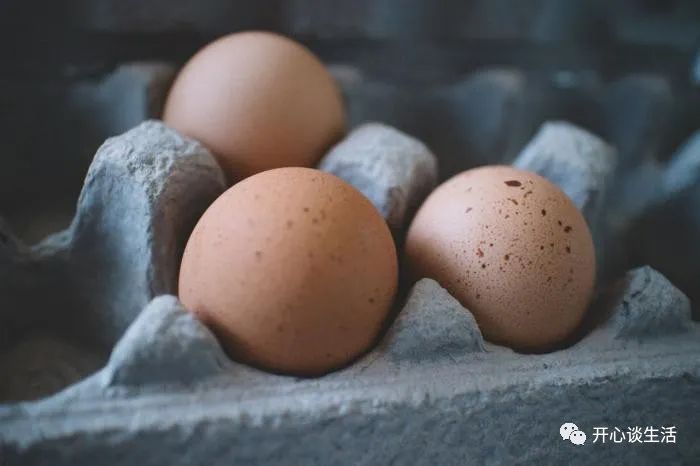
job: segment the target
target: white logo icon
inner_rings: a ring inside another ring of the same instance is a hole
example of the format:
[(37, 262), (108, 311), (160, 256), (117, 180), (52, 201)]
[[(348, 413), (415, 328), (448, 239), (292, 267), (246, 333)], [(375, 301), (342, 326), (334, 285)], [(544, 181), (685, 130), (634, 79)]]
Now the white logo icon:
[(577, 431), (579, 430), (577, 426), (573, 423), (568, 422), (563, 424), (560, 428), (560, 433), (561, 437), (565, 440), (569, 440), (572, 432)]
[(578, 445), (583, 445), (586, 440), (586, 434), (580, 430), (576, 424), (569, 422), (563, 424), (560, 428), (560, 434), (563, 440), (570, 440), (573, 444)]
[(586, 434), (580, 430), (576, 430), (570, 434), (569, 440), (574, 444), (577, 445), (581, 445), (585, 444), (586, 438)]

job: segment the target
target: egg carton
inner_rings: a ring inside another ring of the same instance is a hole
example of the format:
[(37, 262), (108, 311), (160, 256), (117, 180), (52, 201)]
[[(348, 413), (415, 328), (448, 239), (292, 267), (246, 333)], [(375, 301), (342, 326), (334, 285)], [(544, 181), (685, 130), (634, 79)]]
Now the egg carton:
[[(688, 125), (700, 122), (690, 109), (698, 94), (681, 92), (663, 75), (633, 74), (606, 82), (591, 72), (557, 73), (540, 80), (513, 68), (486, 68), (443, 84), (424, 86), (390, 84), (351, 65), (330, 66), (346, 97), (352, 127), (372, 117), (420, 137), (438, 155), (441, 178), (481, 163), (509, 163), (539, 172), (561, 186), (587, 217), (596, 241), (602, 289), (608, 290), (577, 334), (557, 352), (527, 356), (484, 342), (470, 314), (433, 281), (420, 281), (399, 304), (398, 317), (370, 353), (343, 370), (318, 379), (298, 379), (263, 373), (225, 358), (211, 335), (166, 295), (174, 293), (179, 254), (196, 219), (224, 187), (219, 169), (204, 147), (153, 121), (106, 142), (93, 161), (71, 227), (30, 248), (20, 243), (5, 226), (0, 227), (0, 459), (0, 464), (199, 464), (204, 463), (375, 464), (555, 462), (690, 463), (697, 457), (698, 325), (690, 319), (688, 299), (653, 267), (636, 268), (610, 289), (606, 277), (617, 277), (630, 262), (623, 257), (636, 250), (690, 295), (698, 288), (697, 206), (700, 171), (700, 134), (690, 138), (666, 163), (658, 160), (678, 131), (686, 139)], [(416, 205), (437, 182), (434, 158), (425, 145), (384, 123), (359, 127), (322, 160), (320, 167), (346, 179), (370, 198), (387, 220), (399, 242)], [(71, 91), (73, 106), (100, 117), (90, 141), (123, 130), (156, 113), (174, 69), (167, 64), (132, 63), (96, 82), (82, 83)], [(661, 425), (677, 425), (679, 434), (676, 445), (590, 445), (593, 426)], [(589, 444), (579, 447), (560, 439), (558, 426), (571, 420), (589, 435)], [(7, 170), (0, 174), (5, 196), (22, 188)], [(580, 125), (607, 135), (615, 150)], [(558, 121), (541, 122), (561, 116), (577, 124)]]
[[(631, 270), (591, 311), (579, 333), (561, 349), (547, 354), (522, 354), (484, 341), (472, 315), (434, 281), (425, 278), (412, 287), (392, 324), (372, 350), (346, 368), (319, 378), (303, 379), (266, 373), (229, 360), (212, 334), (179, 304), (174, 296), (179, 254), (196, 219), (226, 187), (219, 167), (205, 148), (157, 121), (148, 121), (102, 145), (91, 164), (71, 227), (28, 249), (5, 228), (0, 236), (2, 352), (3, 398), (16, 400), (0, 405), (0, 464), (174, 464), (378, 464), (553, 463), (586, 464), (595, 461), (626, 464), (691, 463), (700, 456), (698, 413), (700, 409), (700, 326), (692, 321), (689, 299), (651, 266)], [(379, 208), (399, 238), (416, 205), (436, 182), (436, 161), (424, 143), (384, 124), (367, 124), (356, 129), (326, 155), (319, 166), (355, 184)], [(604, 225), (606, 198), (617, 161), (616, 151), (596, 136), (567, 122), (547, 122), (513, 162), (515, 166), (538, 171), (560, 185), (582, 210), (598, 238)], [(592, 444), (594, 426), (648, 426), (676, 426), (676, 444)], [(688, 177), (689, 167), (697, 167), (697, 146), (690, 144), (669, 165), (666, 175)], [(558, 428), (571, 421), (590, 436), (582, 446), (561, 439)], [(667, 196), (697, 190), (697, 183), (672, 183)]]

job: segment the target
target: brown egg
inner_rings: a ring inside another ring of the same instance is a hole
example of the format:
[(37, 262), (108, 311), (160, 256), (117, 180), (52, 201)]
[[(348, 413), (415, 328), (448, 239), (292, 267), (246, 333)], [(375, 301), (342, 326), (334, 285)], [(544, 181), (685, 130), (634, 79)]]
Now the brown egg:
[(544, 350), (565, 339), (579, 324), (589, 304), (595, 281), (595, 262), (593, 242), (587, 224), (578, 209), (559, 188), (539, 175), (505, 166), (488, 166), (467, 171), (457, 175), (438, 187), (423, 204), (409, 229), (406, 244), (406, 257), (413, 276), (434, 278), (473, 313), (485, 337), (494, 342), (525, 350)]
[(163, 120), (168, 124), (185, 134), (201, 141), (216, 155), (231, 182), (268, 169), (286, 166), (313, 166), (328, 147), (342, 136), (345, 127), (343, 103), (335, 82), (323, 65), (307, 48), (285, 37), (265, 32), (242, 32), (220, 38), (199, 51), (182, 69), (172, 87), (165, 105)]
[(182, 302), (218, 335), (222, 344), (234, 358), (274, 371), (302, 375), (318, 375), (346, 364), (368, 349), (375, 340), (391, 307), (397, 287), (398, 269), (395, 246), (387, 225), (374, 206), (357, 190), (337, 177), (314, 169), (298, 168), (281, 168), (257, 174), (233, 186), (213, 203), (197, 224), (186, 247), (180, 271), (179, 292)]

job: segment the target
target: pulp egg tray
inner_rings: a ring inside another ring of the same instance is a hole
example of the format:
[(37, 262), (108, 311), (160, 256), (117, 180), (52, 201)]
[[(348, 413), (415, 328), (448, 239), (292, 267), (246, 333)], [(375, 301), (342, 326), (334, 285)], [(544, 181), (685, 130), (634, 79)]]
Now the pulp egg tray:
[[(695, 464), (700, 455), (700, 326), (693, 318), (689, 297), (697, 294), (700, 217), (700, 133), (683, 132), (685, 144), (659, 158), (665, 126), (655, 119), (661, 110), (698, 101), (675, 93), (665, 77), (632, 74), (609, 83), (586, 74), (542, 79), (509, 69), (483, 69), (445, 85), (416, 88), (396, 86), (367, 76), (350, 65), (332, 66), (346, 97), (353, 131), (321, 160), (320, 168), (341, 176), (366, 194), (388, 221), (399, 245), (412, 213), (439, 180), (480, 163), (508, 163), (540, 173), (560, 186), (584, 213), (595, 239), (599, 266), (598, 296), (580, 329), (557, 350), (544, 354), (523, 354), (484, 341), (472, 315), (434, 281), (425, 278), (406, 291), (397, 304), (396, 316), (371, 351), (345, 368), (316, 379), (268, 374), (228, 359), (212, 334), (182, 307), (175, 296), (180, 255), (197, 218), (225, 188), (222, 172), (206, 148), (155, 120), (138, 122), (154, 114), (134, 108), (133, 128), (104, 142), (91, 162), (71, 225), (29, 248), (3, 226), (0, 237), (0, 465), (392, 464)], [(626, 431), (629, 426), (675, 427), (673, 443), (593, 441), (597, 427)], [(116, 75), (143, 88), (147, 100), (154, 98), (151, 78), (159, 67), (138, 62), (119, 69), (96, 85), (102, 98)], [(571, 421), (589, 437), (583, 446), (561, 439), (559, 426)], [(19, 181), (4, 175), (5, 190)]]

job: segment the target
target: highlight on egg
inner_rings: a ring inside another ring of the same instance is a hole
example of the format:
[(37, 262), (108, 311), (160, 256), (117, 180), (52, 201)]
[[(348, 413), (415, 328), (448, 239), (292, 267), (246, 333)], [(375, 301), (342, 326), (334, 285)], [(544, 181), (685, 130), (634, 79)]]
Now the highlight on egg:
[(164, 107), (163, 121), (184, 134), (200, 141), (214, 153), (231, 183), (264, 170), (288, 166), (310, 167), (315, 165), (324, 152), (345, 134), (344, 106), (339, 89), (333, 78), (318, 58), (304, 46), (288, 38), (269, 32), (249, 31), (227, 35), (207, 45), (190, 59), (180, 72), (171, 88)]
[(546, 350), (561, 342), (572, 333), (582, 320), (592, 296), (595, 280), (595, 256), (592, 238), (585, 220), (575, 205), (558, 187), (537, 174), (505, 166), (487, 166), (466, 171), (453, 177), (438, 187), (421, 206), (409, 229), (405, 245), (406, 262), (414, 279), (427, 277), (435, 279), (472, 312), (484, 336), (491, 341), (521, 350)]
[(186, 246), (180, 269), (179, 294), (182, 303), (214, 331), (227, 351), (234, 359), (276, 372), (313, 376), (322, 374), (345, 365), (369, 349), (377, 337), (390, 311), (398, 287), (398, 261), (394, 242), (386, 222), (369, 200), (356, 189), (336, 176), (313, 169), (301, 168), (281, 168), (256, 174), (236, 184), (219, 197), (207, 210), (197, 224)]

